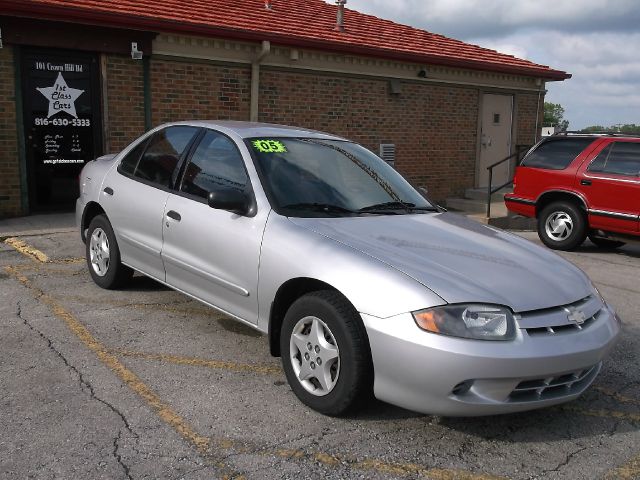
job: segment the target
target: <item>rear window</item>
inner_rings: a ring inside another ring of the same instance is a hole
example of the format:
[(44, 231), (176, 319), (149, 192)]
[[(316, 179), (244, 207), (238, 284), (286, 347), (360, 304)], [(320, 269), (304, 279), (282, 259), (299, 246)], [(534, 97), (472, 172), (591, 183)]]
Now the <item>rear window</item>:
[(592, 138), (571, 138), (559, 140), (549, 140), (542, 143), (522, 161), (522, 166), (546, 169), (559, 170), (567, 168), (576, 157), (590, 144), (595, 140)]

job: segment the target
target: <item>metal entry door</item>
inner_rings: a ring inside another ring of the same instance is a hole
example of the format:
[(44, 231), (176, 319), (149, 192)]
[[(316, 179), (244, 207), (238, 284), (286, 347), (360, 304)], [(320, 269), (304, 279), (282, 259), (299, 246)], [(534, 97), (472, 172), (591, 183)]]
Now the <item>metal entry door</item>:
[(99, 65), (96, 55), (78, 52), (38, 49), (24, 49), (21, 56), (21, 85), (24, 113), (25, 151), (26, 155), (30, 211), (57, 210), (71, 210), (79, 193), (78, 176), (85, 163), (93, 159), (101, 153), (102, 135), (100, 110)]
[[(481, 132), (480, 141), (480, 152), (477, 176), (477, 187), (484, 187), (488, 186), (488, 166), (510, 155), (511, 151), (511, 139), (513, 115), (513, 97), (509, 95), (484, 94), (482, 102)], [(509, 181), (511, 173), (511, 162), (507, 162), (493, 169), (493, 186), (498, 186)]]

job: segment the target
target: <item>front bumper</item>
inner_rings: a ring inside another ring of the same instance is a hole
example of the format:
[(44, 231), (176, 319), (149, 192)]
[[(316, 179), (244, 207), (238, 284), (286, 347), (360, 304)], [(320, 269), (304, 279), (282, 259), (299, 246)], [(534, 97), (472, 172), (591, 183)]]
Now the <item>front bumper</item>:
[(614, 346), (620, 331), (620, 323), (612, 310), (605, 306), (587, 327), (577, 332), (558, 335), (530, 335), (526, 329), (520, 328), (514, 341), (487, 341), (462, 339), (433, 334), (420, 330), (409, 313), (385, 319), (362, 315), (369, 338), (375, 371), (374, 394), (380, 400), (418, 412), (446, 416), (474, 416), (510, 413), (549, 406), (572, 400), (585, 391), (599, 373), (603, 360)]

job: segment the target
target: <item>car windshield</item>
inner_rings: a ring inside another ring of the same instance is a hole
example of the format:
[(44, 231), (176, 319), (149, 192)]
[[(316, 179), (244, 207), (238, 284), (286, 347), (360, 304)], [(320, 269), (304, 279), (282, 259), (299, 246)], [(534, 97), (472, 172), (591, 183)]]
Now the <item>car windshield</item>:
[(317, 216), (391, 215), (428, 212), (437, 210), (396, 171), (381, 159), (362, 146), (348, 141), (324, 140), (305, 138), (255, 138), (247, 140), (248, 147), (252, 152), (271, 201), (276, 211), (285, 215), (302, 217)]

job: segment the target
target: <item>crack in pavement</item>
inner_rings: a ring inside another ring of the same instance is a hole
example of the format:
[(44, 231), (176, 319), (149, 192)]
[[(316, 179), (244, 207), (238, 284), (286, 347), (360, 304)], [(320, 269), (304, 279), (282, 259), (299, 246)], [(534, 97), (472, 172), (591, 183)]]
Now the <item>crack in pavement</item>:
[[(121, 411), (111, 404), (97, 395), (92, 385), (86, 380), (81, 372), (73, 365), (68, 360), (53, 344), (52, 340), (28, 321), (22, 311), (21, 301), (17, 301), (16, 308), (16, 317), (30, 330), (46, 342), (48, 348), (62, 361), (69, 371), (74, 373), (83, 392), (88, 393), (89, 397), (105, 406), (119, 417), (123, 423), (125, 428), (134, 438), (138, 439), (138, 435), (134, 432), (125, 416)], [(119, 451), (119, 442), (123, 429), (119, 429), (117, 437), (114, 438), (114, 445), (113, 456), (124, 471), (128, 479), (133, 480), (129, 472), (129, 468), (123, 461)]]

